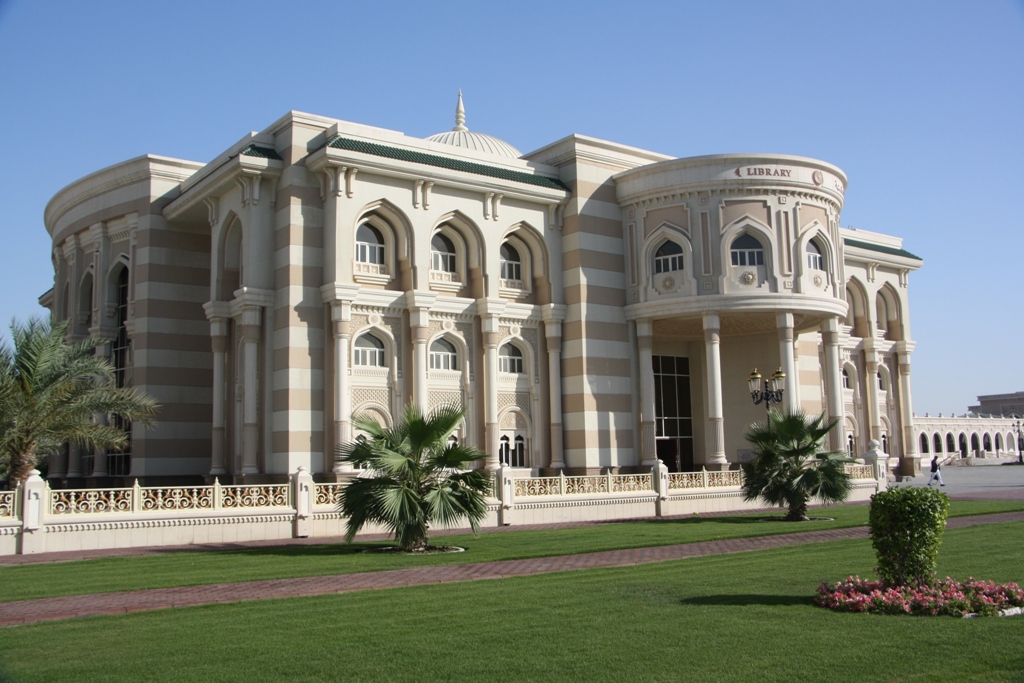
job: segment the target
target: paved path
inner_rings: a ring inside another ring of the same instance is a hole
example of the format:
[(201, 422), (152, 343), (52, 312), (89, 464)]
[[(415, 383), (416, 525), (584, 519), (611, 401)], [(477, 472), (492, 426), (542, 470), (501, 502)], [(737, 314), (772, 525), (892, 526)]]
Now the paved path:
[[(604, 567), (627, 566), (702, 556), (754, 551), (832, 541), (865, 538), (869, 535), (866, 526), (769, 536), (527, 559), (350, 574), (146, 590), (20, 601), (0, 604), (0, 627), (85, 616), (113, 614), (238, 601), (323, 595), (355, 591), (511, 577)], [(949, 519), (947, 528), (961, 528), (975, 525), (1024, 520), (1023, 511)]]

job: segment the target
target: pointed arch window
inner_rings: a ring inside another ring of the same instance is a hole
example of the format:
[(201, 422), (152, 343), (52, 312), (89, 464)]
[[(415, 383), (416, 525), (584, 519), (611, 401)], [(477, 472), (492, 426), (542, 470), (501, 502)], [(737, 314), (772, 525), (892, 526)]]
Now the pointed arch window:
[(514, 439), (506, 435), (502, 435), (499, 440), (499, 459), (501, 464), (513, 467), (526, 467), (526, 459), (525, 440), (522, 435), (516, 435)]
[(505, 241), (500, 247), (501, 269), (500, 279), (519, 282), (522, 281), (522, 261), (518, 250)]
[(942, 440), (939, 434), (935, 433), (933, 436), (933, 444), (935, 453), (941, 453), (943, 450), (942, 444)]
[(851, 389), (851, 382), (848, 370), (844, 368), (842, 371), (842, 383), (844, 389)]
[(523, 374), (524, 370), (523, 357), (521, 350), (513, 344), (509, 343), (501, 347), (499, 351), (499, 370), (504, 373), (519, 374)]
[(441, 233), (436, 233), (431, 240), (431, 269), (435, 271), (453, 274), (457, 272), (457, 260), (455, 246), (451, 239)]
[(375, 336), (371, 334), (364, 334), (357, 339), (354, 345), (354, 357), (353, 361), (355, 366), (372, 367), (386, 367), (385, 354), (385, 348), (383, 342)]
[(665, 242), (656, 252), (654, 260), (654, 269), (656, 274), (661, 273), (679, 271), (683, 270), (684, 265), (683, 250), (681, 246), (675, 242), (670, 240)]
[(451, 343), (443, 339), (438, 339), (431, 345), (429, 362), (431, 370), (458, 370), (458, 361), (456, 349)]
[(356, 237), (356, 261), (361, 263), (377, 265), (385, 265), (385, 243), (384, 238), (380, 231), (367, 223), (363, 223), (357, 230)]
[(749, 234), (743, 234), (734, 241), (731, 246), (731, 261), (733, 266), (764, 266), (764, 250), (763, 246), (756, 238)]
[(823, 255), (817, 244), (812, 240), (807, 243), (807, 265), (810, 270), (825, 271)]

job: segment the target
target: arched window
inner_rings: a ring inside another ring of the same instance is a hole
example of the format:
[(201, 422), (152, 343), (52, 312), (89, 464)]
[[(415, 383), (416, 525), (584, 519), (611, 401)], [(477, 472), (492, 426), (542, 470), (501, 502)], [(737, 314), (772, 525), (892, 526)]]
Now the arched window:
[(995, 450), (998, 452), (1003, 449), (1002, 438), (1001, 434), (997, 433), (995, 437)]
[(385, 244), (384, 239), (380, 231), (367, 223), (363, 223), (357, 230), (356, 237), (356, 261), (362, 263), (381, 265), (385, 264)]
[(950, 453), (955, 452), (957, 449), (956, 441), (951, 433), (947, 433), (946, 438), (946, 444), (947, 448), (945, 450)]
[(523, 374), (523, 356), (521, 350), (513, 344), (509, 343), (502, 346), (499, 351), (499, 370), (504, 373)]
[(929, 444), (928, 440), (927, 435), (921, 433), (920, 438), (921, 450), (923, 454), (929, 454)]
[(881, 372), (877, 372), (877, 378), (878, 386), (879, 390), (884, 391), (886, 390), (885, 380)]
[(764, 265), (764, 249), (760, 242), (750, 234), (743, 234), (732, 243), (731, 250), (731, 261), (733, 266), (760, 266)]
[(522, 281), (522, 262), (519, 254), (517, 250), (506, 241), (500, 246), (501, 272), (500, 276), (502, 280), (518, 281)]
[(850, 456), (853, 457), (855, 456), (855, 443), (853, 434), (847, 434), (847, 449)]
[(364, 334), (355, 341), (354, 348), (354, 357), (353, 361), (355, 366), (378, 367), (386, 367), (384, 343), (372, 334)]
[(881, 439), (881, 443), (882, 451), (887, 454), (889, 453), (889, 442), (887, 434), (882, 434)]
[(684, 265), (683, 250), (681, 246), (672, 241), (667, 241), (657, 250), (654, 260), (654, 269), (656, 274), (683, 270)]
[(441, 233), (436, 233), (431, 240), (431, 269), (438, 272), (453, 273), (457, 273), (456, 256), (456, 251), (453, 242), (445, 235)]
[(941, 453), (943, 450), (941, 437), (937, 432), (933, 436), (933, 441), (934, 449), (935, 453)]
[(968, 453), (968, 444), (966, 435), (962, 432), (959, 436), (959, 442), (961, 457), (967, 457)]
[(820, 249), (813, 240), (807, 243), (807, 264), (809, 269), (811, 270), (824, 271), (824, 263), (822, 253)]
[(458, 370), (457, 355), (455, 347), (449, 342), (443, 339), (438, 339), (431, 345), (430, 352), (430, 369), (437, 370)]
[(844, 389), (851, 389), (851, 382), (848, 371), (844, 368), (842, 371), (842, 381)]
[(971, 451), (976, 452), (980, 450), (980, 444), (977, 433), (971, 435)]
[(507, 435), (502, 435), (499, 440), (499, 459), (502, 464), (513, 467), (526, 467), (525, 439), (520, 435), (516, 435), (513, 440)]
[(992, 450), (992, 443), (991, 438), (989, 434), (985, 434), (983, 438), (983, 447), (984, 451), (989, 452)]

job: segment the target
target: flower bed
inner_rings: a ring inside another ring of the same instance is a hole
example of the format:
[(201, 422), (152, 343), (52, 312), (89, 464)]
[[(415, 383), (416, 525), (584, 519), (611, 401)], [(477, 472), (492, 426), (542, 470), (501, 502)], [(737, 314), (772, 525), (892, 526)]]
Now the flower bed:
[(813, 603), (819, 606), (838, 611), (896, 615), (905, 614), (920, 616), (998, 616), (1003, 610), (1024, 607), (1024, 591), (1015, 583), (998, 585), (993, 582), (979, 581), (970, 578), (962, 584), (950, 578), (936, 581), (929, 586), (886, 588), (881, 580), (869, 581), (853, 576), (834, 584), (822, 582)]

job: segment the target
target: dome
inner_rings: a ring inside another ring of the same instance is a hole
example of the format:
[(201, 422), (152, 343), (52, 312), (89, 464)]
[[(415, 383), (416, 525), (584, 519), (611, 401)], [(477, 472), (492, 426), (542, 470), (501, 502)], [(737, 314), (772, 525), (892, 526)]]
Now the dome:
[(492, 136), (480, 133), (471, 132), (465, 125), (465, 111), (460, 90), (456, 112), (456, 126), (450, 131), (440, 133), (427, 137), (426, 140), (509, 158), (517, 159), (522, 156), (521, 152), (507, 142)]

